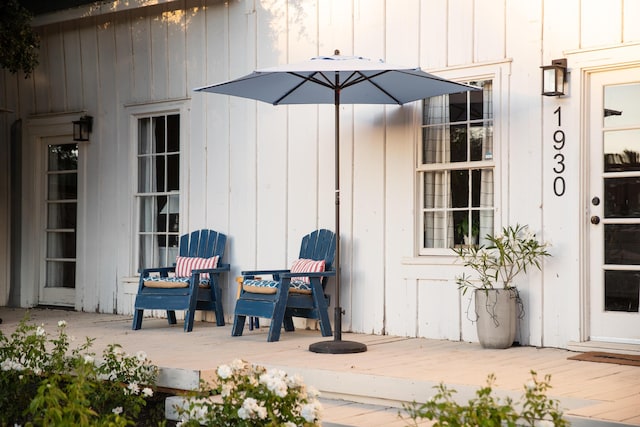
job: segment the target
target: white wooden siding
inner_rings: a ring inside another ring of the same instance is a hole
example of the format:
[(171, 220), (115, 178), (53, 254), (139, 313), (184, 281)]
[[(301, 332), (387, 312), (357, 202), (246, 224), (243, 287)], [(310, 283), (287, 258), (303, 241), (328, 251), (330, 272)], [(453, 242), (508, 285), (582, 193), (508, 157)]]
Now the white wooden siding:
[[(515, 2), (504, 0), (233, 0), (227, 1), (181, 0), (137, 7), (119, 5), (113, 13), (104, 6), (80, 15), (75, 11), (43, 16), (35, 21), (42, 36), (41, 63), (30, 79), (1, 72), (0, 105), (15, 111), (15, 119), (57, 112), (85, 111), (95, 117), (92, 141), (81, 146), (80, 158), (83, 187), (79, 224), (77, 309), (107, 312), (130, 312), (131, 297), (122, 290), (126, 278), (135, 275), (134, 240), (136, 221), (134, 198), (136, 183), (131, 107), (175, 100), (186, 103), (182, 124), (181, 232), (208, 226), (229, 234), (227, 261), (233, 265), (223, 290), (227, 317), (231, 316), (235, 295), (235, 277), (242, 269), (284, 267), (297, 257), (300, 236), (317, 227), (334, 228), (334, 111), (332, 105), (273, 106), (248, 100), (194, 92), (193, 88), (247, 74), (256, 68), (332, 54), (334, 50), (416, 66), (458, 79), (494, 77), (496, 188), (496, 224), (527, 223), (554, 242), (554, 257), (546, 262), (544, 273), (523, 278), (526, 316), (521, 325), (521, 342), (539, 345), (564, 346), (579, 335), (580, 231), (580, 118), (581, 88), (580, 71), (570, 59), (578, 52), (640, 43), (638, 1), (601, 2), (596, 0)], [(402, 106), (340, 106), (341, 209), (344, 327), (355, 331), (453, 339), (476, 340), (475, 331), (466, 314), (467, 300), (455, 289), (454, 278), (460, 270), (451, 257), (416, 257), (416, 144), (419, 139), (419, 103)], [(550, 115), (556, 105), (564, 105), (569, 135), (567, 186), (571, 196), (560, 199), (549, 194), (550, 162), (547, 147)], [(569, 55), (570, 97), (545, 99), (540, 96), (540, 66)], [(38, 264), (32, 257), (31, 231), (23, 233), (23, 264), (26, 269)], [(30, 186), (29, 168), (36, 165), (28, 145), (23, 149), (25, 185)], [(8, 275), (0, 277), (0, 304), (9, 293)], [(33, 225), (36, 215), (26, 209), (22, 227)], [(1, 118), (3, 135), (8, 135), (12, 118)], [(30, 292), (22, 291), (24, 305), (36, 303)], [(576, 219), (576, 224), (558, 221), (558, 212)], [(22, 287), (38, 278), (25, 271)], [(32, 190), (24, 206), (38, 206)], [(8, 183), (8, 174), (0, 171), (0, 185)], [(600, 54), (600, 64), (617, 62)], [(0, 249), (0, 267), (9, 263)], [(582, 55), (583, 66), (596, 58)], [(0, 153), (9, 153), (5, 137)], [(8, 217), (8, 207), (3, 206), (1, 218)]]

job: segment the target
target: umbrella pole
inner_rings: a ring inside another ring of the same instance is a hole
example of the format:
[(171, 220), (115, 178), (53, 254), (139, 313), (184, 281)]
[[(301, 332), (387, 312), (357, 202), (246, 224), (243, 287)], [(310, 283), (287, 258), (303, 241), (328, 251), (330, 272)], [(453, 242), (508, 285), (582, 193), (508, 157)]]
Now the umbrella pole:
[(336, 260), (335, 264), (336, 272), (336, 293), (334, 315), (334, 340), (315, 343), (310, 345), (309, 350), (316, 353), (343, 354), (364, 352), (368, 349), (365, 344), (352, 341), (343, 341), (341, 332), (342, 326), (342, 317), (343, 311), (340, 305), (341, 278), (340, 223), (340, 143), (339, 144), (340, 122), (339, 118), (340, 94), (339, 76), (336, 72), (334, 96), (335, 100), (334, 104), (335, 108), (335, 223), (336, 245)]

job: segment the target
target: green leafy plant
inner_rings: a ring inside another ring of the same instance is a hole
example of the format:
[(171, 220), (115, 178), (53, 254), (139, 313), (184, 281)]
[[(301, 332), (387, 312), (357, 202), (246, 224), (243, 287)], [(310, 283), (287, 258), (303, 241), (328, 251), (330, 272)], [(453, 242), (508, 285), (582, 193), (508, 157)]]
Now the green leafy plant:
[(520, 272), (527, 273), (527, 268), (534, 267), (540, 270), (542, 257), (551, 256), (547, 249), (549, 245), (538, 241), (535, 235), (529, 232), (528, 226), (516, 224), (515, 226), (508, 226), (503, 228), (501, 233), (495, 235), (487, 234), (484, 240), (488, 241), (488, 246), (467, 246), (452, 249), (463, 262), (465, 267), (470, 267), (475, 271), (478, 277), (476, 279), (464, 273), (455, 279), (458, 286), (465, 294), (468, 289), (492, 289), (497, 288), (510, 289), (515, 288), (513, 281)]
[(70, 339), (66, 332), (66, 321), (58, 322), (57, 335), (51, 337), (41, 325), (28, 324), (26, 317), (19, 324), (14, 332), (8, 337), (0, 332), (0, 425), (11, 425), (15, 424), (33, 426), (59, 425), (96, 426), (106, 425), (115, 426), (133, 425), (139, 419), (148, 418), (148, 414), (142, 415), (143, 410), (154, 393), (157, 370), (143, 351), (134, 355), (127, 355), (118, 344), (112, 344), (105, 349), (101, 358), (97, 359), (91, 349), (94, 340), (87, 338), (85, 342), (74, 348), (70, 348)]
[(227, 365), (220, 365), (217, 370), (217, 381), (215, 386), (204, 382), (199, 391), (188, 398), (185, 407), (176, 408), (181, 420), (179, 425), (183, 427), (205, 425), (209, 426), (258, 427), (274, 427), (278, 426), (289, 427), (307, 427), (320, 426), (320, 418), (321, 404), (317, 401), (318, 392), (311, 388), (307, 388), (299, 376), (289, 376), (283, 371), (276, 369), (269, 369), (238, 359)]
[(456, 228), (458, 234), (464, 238), (467, 237), (477, 237), (479, 233), (479, 226), (478, 222), (473, 221), (471, 229), (470, 231), (469, 224), (469, 220), (467, 216), (461, 221), (459, 222)]
[(510, 397), (502, 398), (496, 397), (493, 390), (496, 380), (494, 375), (490, 374), (487, 379), (487, 385), (477, 390), (474, 398), (470, 399), (466, 404), (459, 404), (454, 398), (455, 391), (441, 383), (433, 388), (437, 390), (435, 395), (425, 403), (419, 404), (415, 402), (403, 405), (412, 426), (418, 426), (418, 420), (426, 419), (436, 421), (431, 425), (452, 427), (465, 426), (480, 426), (491, 427), (514, 426), (548, 426), (563, 427), (571, 424), (563, 418), (563, 412), (560, 408), (558, 401), (547, 397), (547, 392), (550, 388), (550, 375), (546, 375), (544, 380), (538, 380), (536, 371), (531, 371), (531, 380), (525, 384), (523, 396), (516, 403)]
[(3, 0), (0, 4), (0, 66), (7, 69), (14, 74), (22, 70), (27, 78), (30, 75), (38, 64), (38, 51), (40, 39), (31, 26), (32, 15), (27, 9), (22, 6), (18, 0)]

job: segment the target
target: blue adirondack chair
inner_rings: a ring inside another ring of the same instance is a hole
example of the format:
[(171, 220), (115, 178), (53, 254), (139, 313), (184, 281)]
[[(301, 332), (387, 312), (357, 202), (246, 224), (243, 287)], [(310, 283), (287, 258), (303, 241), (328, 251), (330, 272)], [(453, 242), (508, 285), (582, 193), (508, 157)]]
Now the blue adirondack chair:
[[(298, 260), (305, 262), (309, 260), (324, 262), (324, 272), (291, 272), (295, 269), (242, 271), (243, 281), (240, 295), (236, 302), (232, 336), (242, 336), (247, 316), (267, 318), (271, 319), (268, 337), (269, 342), (278, 341), (283, 324), (286, 331), (294, 331), (293, 317), (302, 317), (318, 320), (322, 335), (326, 337), (333, 335), (328, 313), (329, 298), (324, 292), (328, 277), (335, 276), (333, 266), (336, 244), (335, 235), (331, 230), (319, 229), (303, 237)], [(271, 275), (273, 280), (257, 280), (253, 277)], [(304, 277), (308, 277), (309, 284), (303, 282)]]
[[(230, 265), (221, 263), (224, 254), (226, 242), (226, 235), (212, 230), (203, 229), (181, 236), (178, 263), (171, 267), (163, 267), (143, 269), (140, 278), (138, 291), (135, 302), (132, 329), (137, 330), (141, 328), (144, 310), (166, 310), (169, 324), (176, 324), (175, 310), (185, 310), (184, 332), (190, 332), (193, 328), (195, 310), (204, 310), (215, 311), (217, 325), (223, 327), (225, 323), (219, 279), (221, 273), (230, 271)], [(186, 274), (179, 276), (168, 273), (184, 270)], [(212, 268), (213, 258), (217, 256), (217, 267)]]

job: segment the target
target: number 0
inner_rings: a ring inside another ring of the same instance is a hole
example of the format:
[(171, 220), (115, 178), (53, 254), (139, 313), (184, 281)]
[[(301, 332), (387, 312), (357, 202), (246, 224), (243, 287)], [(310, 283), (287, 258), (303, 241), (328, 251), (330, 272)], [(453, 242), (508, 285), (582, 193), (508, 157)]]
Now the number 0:
[(556, 177), (553, 184), (554, 192), (556, 196), (561, 196), (564, 194), (566, 185), (565, 186), (565, 181), (563, 177)]

